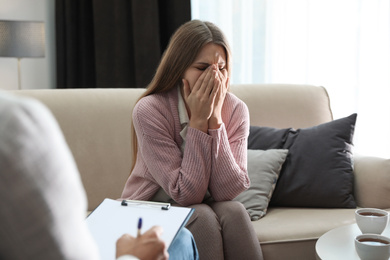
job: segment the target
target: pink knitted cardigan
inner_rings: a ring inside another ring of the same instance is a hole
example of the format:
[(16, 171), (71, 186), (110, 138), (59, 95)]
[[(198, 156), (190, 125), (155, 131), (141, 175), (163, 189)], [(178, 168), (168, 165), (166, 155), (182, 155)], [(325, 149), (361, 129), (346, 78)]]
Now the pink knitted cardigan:
[(188, 126), (184, 155), (179, 148), (183, 141), (180, 135), (181, 128), (178, 109), (178, 92), (176, 88), (166, 93), (155, 94), (142, 98), (136, 105), (133, 111), (133, 123), (137, 134), (138, 146), (137, 160), (134, 168), (125, 185), (121, 199), (150, 200), (161, 187), (174, 201), (183, 206), (201, 203), (208, 189), (214, 201), (222, 201), (231, 200), (249, 187), (250, 183), (247, 171), (247, 139), (249, 132), (249, 113), (246, 105), (239, 98), (228, 92), (224, 102), (222, 118), (224, 123), (219, 129), (209, 130), (208, 134)]

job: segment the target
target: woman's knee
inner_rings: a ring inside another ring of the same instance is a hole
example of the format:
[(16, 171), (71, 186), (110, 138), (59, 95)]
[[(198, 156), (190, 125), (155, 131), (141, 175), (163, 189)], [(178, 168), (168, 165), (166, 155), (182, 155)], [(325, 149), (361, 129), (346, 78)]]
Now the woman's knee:
[(248, 218), (249, 222), (250, 220), (249, 216), (245, 208), (242, 204), (242, 203), (235, 201), (225, 201), (223, 202), (216, 202), (211, 205), (211, 206), (218, 217), (221, 223), (225, 222), (235, 221), (233, 222), (237, 223), (237, 220), (241, 219), (246, 221)]
[(219, 226), (219, 220), (217, 215), (211, 207), (206, 204), (198, 204), (190, 206), (195, 209), (190, 219), (187, 224), (188, 229), (189, 228), (193, 225), (201, 225), (204, 227), (211, 227), (216, 228), (214, 227)]
[(215, 213), (218, 215), (221, 213), (225, 213), (228, 212), (229, 214), (238, 215), (248, 215), (248, 214), (243, 204), (237, 201), (224, 201), (220, 202), (214, 202), (211, 206)]
[(186, 226), (192, 233), (195, 239), (196, 243), (198, 247), (200, 259), (224, 259), (223, 250), (223, 246), (222, 229), (218, 217), (215, 213), (211, 207), (205, 204), (198, 204), (190, 206), (195, 209), (193, 214), (188, 222)]

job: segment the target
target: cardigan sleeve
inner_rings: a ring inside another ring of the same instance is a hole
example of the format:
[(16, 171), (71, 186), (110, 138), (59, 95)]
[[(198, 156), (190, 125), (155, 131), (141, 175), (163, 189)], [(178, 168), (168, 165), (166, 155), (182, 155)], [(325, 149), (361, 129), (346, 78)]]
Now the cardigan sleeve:
[[(224, 119), (224, 123), (219, 129), (213, 130), (209, 130), (209, 134), (213, 137), (212, 154), (212, 169), (209, 186), (210, 195), (217, 201), (224, 201), (233, 199), (242, 192), (250, 187), (250, 181), (247, 172), (247, 139), (249, 132), (249, 113), (247, 107), (243, 102), (239, 101), (237, 105), (233, 106), (232, 104), (234, 100), (225, 100), (228, 114)], [(233, 107), (233, 111), (229, 111), (229, 107)]]
[(188, 128), (186, 143), (186, 148), (183, 155), (178, 144), (175, 140), (175, 121), (171, 111), (165, 106), (160, 104), (153, 99), (139, 101), (133, 112), (133, 120), (138, 142), (138, 155), (139, 159), (144, 161), (147, 169), (144, 178), (149, 179), (161, 186), (168, 195), (174, 200), (181, 205), (186, 206), (193, 204), (201, 203), (207, 190), (211, 171), (211, 163), (212, 137), (196, 129)]

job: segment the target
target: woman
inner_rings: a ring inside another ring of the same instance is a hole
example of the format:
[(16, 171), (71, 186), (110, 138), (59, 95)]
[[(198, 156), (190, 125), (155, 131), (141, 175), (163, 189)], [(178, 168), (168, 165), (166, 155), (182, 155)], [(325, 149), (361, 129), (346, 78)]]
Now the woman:
[(262, 259), (262, 254), (258, 240), (244, 207), (240, 203), (230, 201), (249, 187), (249, 180), (246, 168), (247, 137), (249, 132), (249, 116), (247, 106), (228, 91), (231, 72), (231, 55), (229, 46), (221, 30), (212, 23), (193, 20), (181, 26), (172, 37), (153, 79), (133, 110), (133, 123), (136, 137), (134, 151), (133, 169), (122, 194), (123, 199), (166, 201), (183, 206), (195, 207), (195, 212), (186, 226), (193, 234), (198, 247), (200, 259)]

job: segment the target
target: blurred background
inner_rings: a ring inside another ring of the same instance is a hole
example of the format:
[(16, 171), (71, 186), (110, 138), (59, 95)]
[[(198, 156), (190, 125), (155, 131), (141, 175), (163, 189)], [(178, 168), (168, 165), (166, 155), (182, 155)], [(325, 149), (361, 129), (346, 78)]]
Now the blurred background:
[[(355, 137), (355, 152), (370, 155), (390, 158), (390, 111), (390, 1), (386, 0), (197, 0), (111, 0), (0, 0), (0, 20), (43, 21), (45, 30), (45, 56), (40, 58), (22, 58), (20, 64), (22, 89), (46, 88), (110, 88), (145, 87), (152, 77), (170, 37), (177, 27), (191, 19), (207, 20), (215, 23), (225, 32), (233, 51), (233, 70), (231, 84), (275, 83), (310, 84), (323, 86), (328, 90), (335, 119), (358, 113)], [(0, 89), (18, 89), (18, 63), (15, 57), (0, 57)]]

